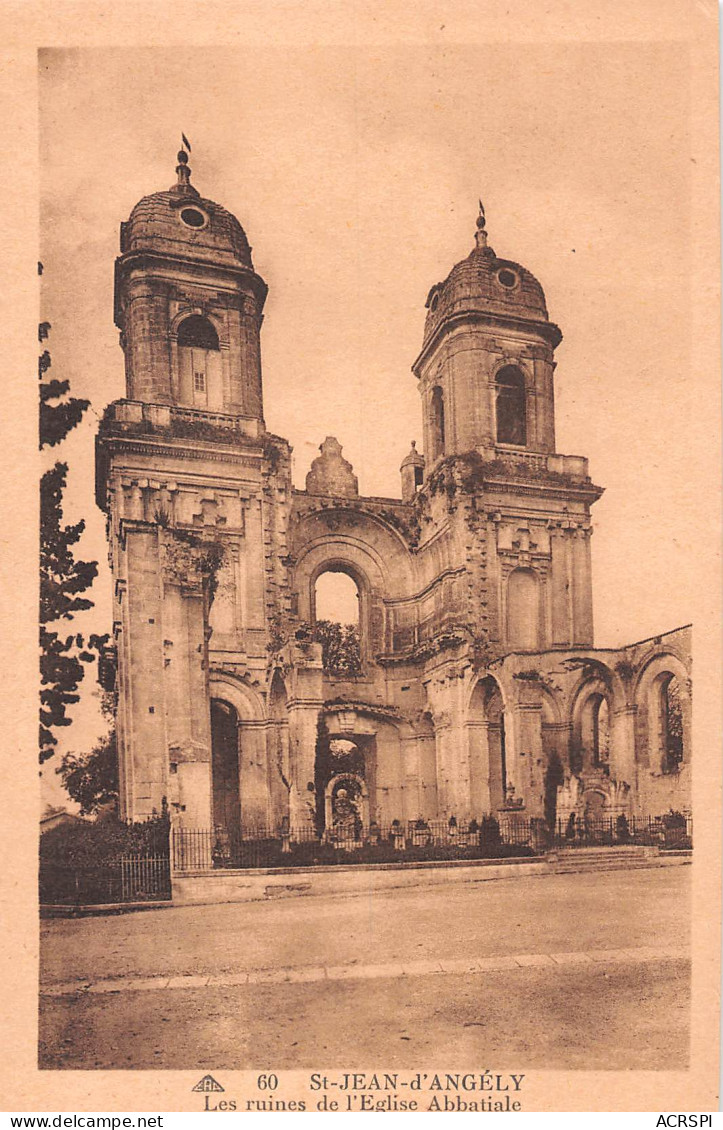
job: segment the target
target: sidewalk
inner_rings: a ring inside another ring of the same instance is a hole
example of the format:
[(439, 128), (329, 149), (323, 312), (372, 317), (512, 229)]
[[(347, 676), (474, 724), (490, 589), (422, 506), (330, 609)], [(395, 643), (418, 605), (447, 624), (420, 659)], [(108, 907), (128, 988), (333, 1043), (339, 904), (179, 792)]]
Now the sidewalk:
[(300, 983), (320, 981), (340, 981), (450, 974), (471, 974), (541, 966), (577, 966), (585, 964), (636, 963), (689, 960), (689, 950), (685, 947), (638, 947), (618, 950), (593, 950), (589, 952), (543, 953), (492, 956), (479, 958), (448, 959), (368, 965), (352, 963), (342, 966), (309, 966), (229, 972), (218, 975), (188, 975), (145, 978), (123, 977), (87, 982), (68, 982), (41, 987), (40, 996), (62, 996), (77, 993), (107, 993), (212, 988), (268, 983)]

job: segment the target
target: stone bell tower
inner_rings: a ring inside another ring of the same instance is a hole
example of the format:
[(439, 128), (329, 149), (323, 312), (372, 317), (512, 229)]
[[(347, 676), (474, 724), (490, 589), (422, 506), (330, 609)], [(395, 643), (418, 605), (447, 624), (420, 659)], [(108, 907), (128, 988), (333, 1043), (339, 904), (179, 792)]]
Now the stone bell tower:
[(108, 406), (97, 441), (97, 502), (108, 513), (116, 643), (121, 812), (128, 819), (144, 818), (167, 803), (177, 824), (202, 828), (239, 823), (239, 778), (244, 779), (245, 818), (263, 822), (267, 816), (265, 757), (260, 752), (263, 736), (248, 709), (246, 740), (238, 738), (245, 699), (241, 686), (214, 693), (222, 672), (243, 673), (248, 686), (266, 669), (267, 627), (283, 587), (283, 571), (271, 549), (271, 531), (283, 548), (282, 512), (290, 490), (288, 444), (264, 432), (259, 335), (267, 286), (254, 269), (248, 240), (238, 220), (221, 205), (202, 197), (190, 181), (187, 152), (178, 153), (177, 182), (169, 190), (144, 197), (121, 226), (120, 251), (115, 270), (115, 316), (125, 357), (126, 397)]
[(536, 278), (521, 265), (498, 257), (488, 243), (483, 206), (481, 202), (473, 251), (453, 268), (446, 280), (433, 286), (429, 293), (422, 351), (413, 366), (423, 401), (425, 446), (428, 472), (441, 457), (473, 450), (511, 449), (550, 453), (555, 451), (553, 372), (553, 352), (563, 337), (558, 327), (549, 320), (543, 290)]
[(257, 422), (256, 431), (263, 430), (263, 415), (259, 334), (267, 286), (253, 268), (250, 245), (240, 224), (224, 207), (202, 197), (191, 184), (187, 153), (178, 152), (177, 183), (167, 191), (142, 198), (121, 228), (121, 254), (116, 263), (115, 314), (125, 355), (127, 394), (130, 400), (183, 406), (238, 415)]
[(478, 561), (471, 570), (471, 628), (492, 655), (593, 644), (590, 507), (603, 491), (591, 482), (585, 457), (558, 454), (555, 447), (554, 352), (563, 335), (549, 318), (543, 288), (529, 270), (515, 262), (499, 257), (489, 244), (484, 210), (480, 201), (473, 251), (429, 291), (422, 349), (413, 366), (422, 400), (425, 442), (424, 497), (429, 497), (430, 531), (460, 517), (455, 503), (448, 514), (439, 500), (440, 477), (450, 491), (460, 486), (471, 502), (470, 517)]

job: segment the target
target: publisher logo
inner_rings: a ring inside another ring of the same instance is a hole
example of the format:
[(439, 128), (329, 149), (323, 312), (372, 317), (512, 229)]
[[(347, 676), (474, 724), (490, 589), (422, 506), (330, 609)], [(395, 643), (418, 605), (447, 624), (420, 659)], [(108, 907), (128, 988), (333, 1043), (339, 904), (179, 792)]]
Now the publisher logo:
[(211, 1074), (206, 1074), (192, 1089), (193, 1092), (211, 1093), (212, 1092), (224, 1092), (225, 1088), (218, 1083)]

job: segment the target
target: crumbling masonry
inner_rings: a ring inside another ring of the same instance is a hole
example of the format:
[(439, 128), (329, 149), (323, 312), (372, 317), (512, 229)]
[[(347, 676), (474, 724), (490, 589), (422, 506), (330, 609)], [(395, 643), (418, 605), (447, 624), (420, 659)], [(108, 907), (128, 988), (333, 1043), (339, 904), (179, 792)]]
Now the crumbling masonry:
[[(266, 432), (263, 416), (260, 335), (267, 286), (255, 271), (246, 234), (234, 216), (193, 188), (184, 151), (173, 188), (142, 198), (121, 228), (121, 253), (116, 263), (115, 316), (125, 357), (127, 396), (108, 406), (97, 442), (97, 501), (107, 515), (113, 581), (122, 814), (138, 820), (168, 805), (175, 825), (245, 835), (260, 829), (327, 827), (351, 806), (361, 824), (518, 814), (566, 820), (571, 813), (618, 816), (690, 810), (690, 631), (685, 628), (617, 650), (593, 648), (589, 509), (602, 493), (589, 476), (586, 458), (556, 452), (553, 376), (560, 329), (549, 319), (542, 287), (527, 269), (494, 253), (480, 211), (473, 250), (429, 291), (421, 352), (413, 365), (422, 403), (424, 456), (413, 447), (401, 464), (401, 498), (364, 497), (335, 437), (326, 437), (300, 491), (291, 484), (288, 441)], [(359, 594), (360, 670), (342, 677), (325, 668), (314, 634), (316, 581), (327, 570), (349, 574)]]

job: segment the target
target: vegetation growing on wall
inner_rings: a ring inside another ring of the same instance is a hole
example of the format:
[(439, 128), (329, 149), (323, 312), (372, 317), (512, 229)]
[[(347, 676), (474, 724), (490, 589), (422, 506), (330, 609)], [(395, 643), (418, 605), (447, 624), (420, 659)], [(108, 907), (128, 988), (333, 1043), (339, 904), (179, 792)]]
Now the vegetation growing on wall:
[(312, 634), (315, 641), (322, 645), (322, 663), (326, 673), (341, 677), (352, 677), (358, 675), (362, 670), (359, 628), (354, 624), (343, 624), (328, 620), (319, 620), (314, 625)]

